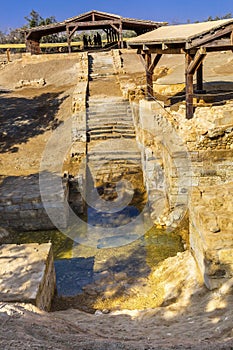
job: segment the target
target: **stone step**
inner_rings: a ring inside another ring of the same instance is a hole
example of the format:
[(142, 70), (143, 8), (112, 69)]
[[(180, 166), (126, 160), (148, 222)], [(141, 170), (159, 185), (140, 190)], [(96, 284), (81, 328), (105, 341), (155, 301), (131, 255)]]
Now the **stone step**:
[(105, 111), (114, 110), (114, 108), (119, 108), (117, 109), (125, 111), (130, 110), (130, 105), (124, 102), (122, 103), (115, 101), (110, 102), (112, 103), (108, 103), (104, 104), (103, 102), (98, 104), (96, 103), (88, 103), (88, 111), (92, 112), (99, 111), (103, 112)]
[(128, 166), (141, 166), (140, 159), (134, 158), (130, 159), (97, 159), (99, 158), (93, 159), (88, 157), (87, 160), (87, 164), (91, 164), (94, 167), (100, 167), (105, 164), (112, 164), (113, 168), (117, 166), (123, 166), (121, 165)]
[[(87, 124), (93, 124), (93, 127), (97, 127), (98, 129), (100, 122), (101, 124), (101, 126), (99, 127), (107, 126), (105, 127), (112, 126), (110, 127), (115, 126), (124, 128), (128, 126), (133, 127), (134, 127), (134, 125), (131, 118), (130, 117), (125, 120), (124, 116), (123, 118), (118, 118), (114, 119), (110, 118), (106, 119), (107, 118), (99, 118), (87, 120)], [(96, 120), (98, 124), (94, 125), (94, 123)]]
[(131, 145), (129, 146), (132, 146), (127, 148), (129, 149), (119, 148), (121, 147), (110, 149), (112, 150), (106, 150), (106, 148), (104, 144), (103, 146), (104, 148), (102, 149), (101, 147), (93, 149), (90, 149), (90, 154), (95, 154), (104, 155), (108, 156), (109, 154), (114, 155), (120, 156), (123, 155), (141, 155), (141, 153), (137, 146), (136, 141), (135, 143), (135, 147)]
[(118, 117), (114, 116), (96, 116), (88, 117), (87, 120), (87, 124), (95, 124), (97, 127), (101, 122), (101, 125), (106, 124), (113, 124), (117, 125), (116, 123), (123, 125), (129, 125), (134, 126), (132, 118), (129, 116), (121, 116), (119, 115)]
[(93, 133), (89, 132), (87, 133), (88, 137), (92, 138), (90, 139), (98, 137), (98, 139), (100, 139), (101, 141), (101, 139), (106, 137), (111, 138), (115, 136), (124, 137), (130, 136), (128, 137), (134, 136), (135, 138), (135, 134), (129, 131), (127, 134), (127, 132), (123, 133), (121, 131), (117, 132), (112, 132), (112, 133), (108, 131), (104, 132), (101, 133), (97, 132), (95, 133), (94, 131)]
[(125, 138), (126, 139), (135, 139), (135, 134), (111, 134), (106, 135), (102, 135), (104, 136), (96, 135), (91, 136), (90, 141), (100, 140), (113, 139)]
[(89, 135), (94, 135), (110, 133), (121, 133), (126, 134), (130, 133), (135, 134), (135, 131), (133, 127), (128, 126), (128, 127), (126, 126), (122, 128), (119, 128), (115, 126), (110, 126), (106, 127), (106, 125), (103, 129), (103, 127), (91, 128), (90, 127), (87, 131)]
[(112, 103), (111, 105), (107, 105), (101, 104), (99, 106), (95, 105), (91, 105), (89, 104), (87, 108), (87, 113), (94, 113), (92, 114), (100, 113), (104, 113), (112, 111), (114, 112), (114, 111), (118, 113), (121, 111), (122, 112), (126, 112), (130, 113), (131, 111), (130, 106), (129, 106), (125, 104)]
[(110, 172), (110, 169), (106, 169), (106, 171), (105, 172), (101, 171), (98, 168), (97, 170), (90, 168), (90, 171), (94, 180), (97, 181), (102, 181), (104, 178), (104, 181), (108, 181), (111, 180), (111, 183), (113, 178), (120, 178), (125, 174), (131, 175), (140, 173), (141, 169), (139, 166), (138, 167), (130, 168), (124, 167), (126, 168), (121, 167)]
[(87, 159), (93, 161), (111, 160), (118, 161), (132, 160), (136, 160), (141, 161), (141, 157), (140, 154), (134, 153), (136, 154), (130, 153), (132, 154), (117, 153), (119, 154), (113, 153), (108, 153), (104, 154), (96, 153), (91, 153), (90, 155), (89, 153)]
[(111, 96), (109, 97), (105, 97), (107, 98), (102, 99), (91, 97), (88, 102), (88, 105), (98, 106), (102, 105), (107, 106), (109, 105), (110, 106), (113, 104), (111, 103), (123, 104), (129, 106), (129, 102), (128, 100), (121, 97), (117, 97)]
[(114, 122), (115, 123), (118, 121), (125, 121), (129, 122), (130, 121), (133, 125), (133, 119), (131, 115), (128, 115), (128, 113), (124, 113), (120, 112), (121, 113), (116, 113), (116, 111), (112, 111), (114, 112), (105, 113), (87, 114), (86, 120), (88, 121), (99, 120), (97, 121), (101, 120), (105, 121), (108, 123)]
[(111, 77), (117, 74), (113, 72), (108, 72), (110, 73), (91, 73), (89, 74), (89, 78), (91, 78), (93, 80), (107, 77)]
[(93, 168), (93, 166), (89, 166), (89, 170), (94, 180), (95, 179), (100, 179), (108, 177), (110, 178), (114, 176), (115, 177), (120, 177), (124, 174), (131, 174), (140, 173), (141, 171), (141, 170), (140, 166), (134, 167), (133, 166), (129, 167), (125, 166), (120, 166), (112, 169), (109, 167), (108, 169), (107, 167), (103, 169), (104, 168), (98, 167), (100, 168)]
[(104, 129), (105, 130), (109, 129), (110, 130), (115, 129), (119, 130), (123, 130), (123, 132), (126, 128), (127, 130), (132, 129), (133, 132), (135, 130), (134, 126), (130, 123), (111, 123), (104, 123), (100, 121), (97, 123), (91, 122), (90, 124), (88, 121), (87, 126), (87, 131), (92, 130), (100, 130), (100, 131)]
[(133, 122), (132, 114), (126, 110), (117, 110), (117, 107), (115, 110), (103, 111), (87, 111), (87, 120), (90, 119), (90, 120), (95, 118), (100, 119), (107, 119), (110, 121), (113, 119), (118, 120), (118, 118), (129, 120), (130, 120)]

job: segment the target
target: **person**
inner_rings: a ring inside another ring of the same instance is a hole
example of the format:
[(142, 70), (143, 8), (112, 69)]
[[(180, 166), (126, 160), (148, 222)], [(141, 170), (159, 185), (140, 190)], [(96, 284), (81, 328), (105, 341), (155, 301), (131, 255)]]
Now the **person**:
[(97, 46), (98, 44), (98, 42), (97, 35), (94, 35), (94, 46)]
[(88, 45), (91, 46), (92, 45), (92, 41), (90, 35), (88, 38)]
[(97, 31), (97, 44), (100, 46), (102, 46), (102, 41), (101, 36)]
[(85, 49), (88, 45), (88, 41), (86, 35), (83, 35), (83, 43)]

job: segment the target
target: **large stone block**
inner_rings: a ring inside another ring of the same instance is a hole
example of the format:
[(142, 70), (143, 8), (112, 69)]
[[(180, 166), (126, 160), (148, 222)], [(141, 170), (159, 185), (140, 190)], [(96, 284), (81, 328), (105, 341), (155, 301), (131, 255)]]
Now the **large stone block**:
[(11, 244), (7, 245), (2, 245), (0, 248), (0, 257), (1, 261), (0, 270), (0, 302), (15, 302), (30, 303), (35, 305), (42, 310), (49, 310), (55, 290), (56, 284), (54, 264), (53, 260), (52, 247), (50, 243), (44, 244), (31, 244), (15, 245)]
[(202, 189), (197, 188), (193, 191), (189, 205), (190, 221), (190, 246), (204, 279), (206, 286), (210, 289), (214, 289), (221, 286), (223, 282), (232, 277), (233, 277), (233, 236), (232, 197), (233, 183), (229, 184)]

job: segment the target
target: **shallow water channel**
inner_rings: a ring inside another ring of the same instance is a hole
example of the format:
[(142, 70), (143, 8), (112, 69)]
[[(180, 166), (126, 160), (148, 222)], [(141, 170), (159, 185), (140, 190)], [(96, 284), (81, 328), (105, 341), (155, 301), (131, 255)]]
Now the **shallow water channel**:
[[(57, 297), (68, 298), (82, 295), (84, 291), (90, 296), (95, 297), (109, 291), (109, 284), (117, 286), (125, 287), (149, 275), (152, 267), (168, 257), (173, 256), (179, 251), (183, 251), (183, 247), (181, 238), (176, 231), (168, 232), (162, 229), (158, 229), (153, 226), (151, 229), (139, 238), (126, 245), (108, 248), (100, 247), (93, 247), (82, 244), (76, 242), (59, 231), (51, 231), (23, 232), (15, 234), (11, 237), (11, 243), (15, 243), (19, 244), (36, 242), (39, 243), (52, 242), (55, 262), (55, 267), (57, 283)], [(132, 209), (134, 215), (136, 212), (136, 208), (128, 208), (127, 216)], [(63, 308), (60, 301), (58, 308)]]

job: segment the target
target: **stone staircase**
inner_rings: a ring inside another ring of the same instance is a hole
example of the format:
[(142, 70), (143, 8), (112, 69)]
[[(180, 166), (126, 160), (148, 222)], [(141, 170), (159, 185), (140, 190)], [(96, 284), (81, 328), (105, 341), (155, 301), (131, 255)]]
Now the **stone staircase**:
[(102, 78), (104, 77), (111, 76), (115, 75), (114, 65), (113, 64), (113, 57), (110, 52), (99, 52), (97, 53), (92, 53), (88, 55), (89, 69), (89, 81)]
[(87, 116), (87, 138), (89, 141), (98, 140), (112, 139), (119, 138), (135, 138), (135, 131), (133, 123), (132, 114), (128, 101), (123, 99), (120, 97), (105, 97), (107, 98), (97, 99), (90, 98), (88, 103)]
[[(141, 159), (140, 152), (137, 146), (131, 108), (128, 100), (124, 99), (121, 94), (115, 74), (113, 59), (111, 52), (96, 53), (89, 54), (89, 87), (90, 94), (87, 103), (86, 119), (87, 137), (87, 164), (89, 171), (89, 175), (94, 187), (106, 185), (104, 191), (107, 193), (111, 192), (111, 188), (115, 188), (115, 184), (123, 178), (133, 176), (141, 169)], [(96, 90), (92, 94), (92, 87), (95, 86), (97, 80), (101, 91)], [(113, 95), (111, 91), (116, 91), (117, 93)], [(103, 88), (107, 86), (109, 89)]]
[(123, 178), (129, 178), (131, 175), (136, 174), (140, 171), (141, 167), (141, 155), (137, 147), (135, 140), (114, 139), (101, 142), (93, 142), (92, 146), (89, 149), (87, 155), (87, 164), (93, 180), (95, 188), (103, 184), (117, 183), (119, 181)]
[[(86, 160), (83, 164), (83, 170), (84, 188), (86, 207), (85, 209), (88, 222), (95, 226), (101, 225), (100, 232), (96, 234), (95, 239), (93, 231), (91, 234), (91, 240), (90, 244), (98, 245), (102, 240), (104, 236), (102, 228), (114, 227), (118, 227), (122, 220), (125, 222), (130, 222), (132, 218), (138, 215), (138, 208), (135, 207), (134, 199), (139, 195), (144, 199), (144, 188), (142, 184), (141, 153), (137, 145), (132, 113), (130, 106), (129, 101), (123, 98), (120, 89), (116, 76), (113, 63), (113, 58), (111, 52), (105, 52), (103, 53), (92, 53), (88, 55), (89, 69), (89, 84), (86, 113), (84, 115), (86, 147)], [(112, 232), (106, 232), (110, 241), (103, 244), (111, 245), (120, 244), (116, 231)], [(78, 182), (76, 177), (73, 178), (74, 184), (71, 197), (73, 210), (75, 211), (75, 206), (79, 199), (75, 191), (75, 187)], [(82, 124), (80, 119), (75, 125), (74, 130), (79, 134)], [(135, 235), (135, 230), (133, 229), (126, 241), (131, 240), (132, 236), (131, 234)], [(119, 236), (125, 241), (124, 231)], [(111, 239), (112, 234), (117, 242), (113, 243)]]

